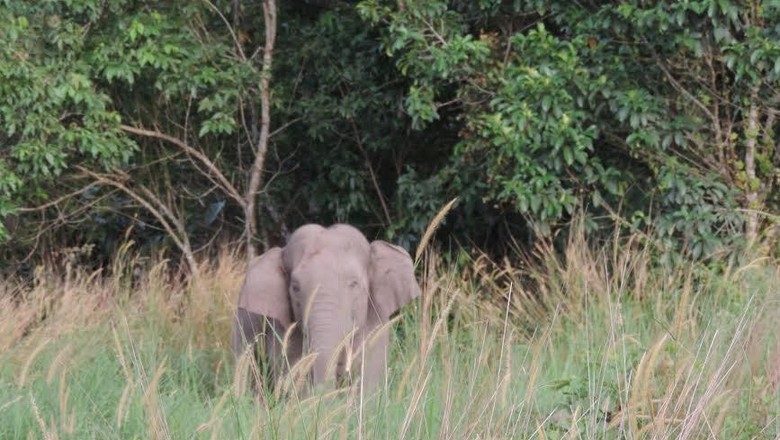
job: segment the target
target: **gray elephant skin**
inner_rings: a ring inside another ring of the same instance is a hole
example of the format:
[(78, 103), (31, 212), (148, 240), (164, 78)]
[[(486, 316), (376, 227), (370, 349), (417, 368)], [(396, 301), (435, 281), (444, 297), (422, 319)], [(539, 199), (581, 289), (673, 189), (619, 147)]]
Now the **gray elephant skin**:
[(390, 331), (387, 324), (392, 314), (421, 294), (414, 275), (412, 259), (404, 249), (380, 240), (369, 243), (362, 233), (351, 225), (337, 224), (327, 228), (314, 224), (299, 227), (289, 238), (284, 248), (274, 247), (250, 262), (239, 296), (232, 338), (234, 354), (239, 357), (262, 337), (272, 383), (304, 356), (313, 355), (314, 359), (308, 379), (310, 386), (343, 384), (361, 378), (364, 390), (375, 389), (386, 375)]

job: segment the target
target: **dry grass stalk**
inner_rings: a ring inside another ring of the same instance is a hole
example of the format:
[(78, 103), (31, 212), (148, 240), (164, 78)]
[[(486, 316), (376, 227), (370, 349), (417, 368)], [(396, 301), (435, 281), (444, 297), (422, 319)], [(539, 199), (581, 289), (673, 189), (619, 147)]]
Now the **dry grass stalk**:
[(157, 440), (168, 439), (172, 438), (165, 414), (159, 403), (159, 386), (161, 378), (165, 371), (165, 360), (163, 360), (155, 371), (151, 380), (144, 387), (143, 401), (147, 416), (147, 419), (149, 424), (147, 434), (152, 439)]
[(46, 338), (41, 341), (30, 353), (27, 357), (19, 374), (17, 380), (18, 385), (21, 387), (25, 386), (27, 383), (27, 378), (31, 368), (38, 355), (44, 350), (49, 343), (51, 343), (52, 339)]
[(59, 381), (59, 386), (58, 399), (60, 415), (60, 431), (71, 436), (75, 432), (77, 417), (76, 411), (69, 411), (70, 392), (67, 379), (67, 370), (63, 368), (60, 374)]
[(660, 338), (644, 353), (638, 365), (636, 374), (631, 385), (631, 394), (628, 403), (628, 411), (631, 433), (636, 437), (639, 433), (639, 419), (651, 420), (654, 414), (651, 398), (653, 384), (652, 375), (657, 361), (668, 340), (668, 334), (662, 334)]
[(42, 417), (38, 406), (35, 399), (31, 393), (29, 397), (30, 402), (34, 416), (38, 424), (44, 439), (47, 440), (56, 440), (60, 437), (56, 433), (51, 431)]
[(436, 230), (449, 212), (454, 206), (458, 199), (456, 197), (443, 206), (433, 218), (429, 224), (420, 240), (414, 259), (415, 263), (419, 262), (421, 257), (426, 249), (431, 238)]

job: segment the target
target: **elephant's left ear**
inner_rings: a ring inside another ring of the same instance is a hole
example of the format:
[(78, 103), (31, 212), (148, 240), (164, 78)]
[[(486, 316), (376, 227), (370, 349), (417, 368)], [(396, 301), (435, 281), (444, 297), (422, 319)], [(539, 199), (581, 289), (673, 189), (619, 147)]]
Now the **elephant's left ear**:
[(382, 320), (387, 320), (390, 315), (420, 295), (420, 289), (414, 275), (413, 263), (409, 254), (402, 248), (377, 239), (370, 244), (370, 265), (369, 270), (371, 298), (369, 309), (373, 308)]

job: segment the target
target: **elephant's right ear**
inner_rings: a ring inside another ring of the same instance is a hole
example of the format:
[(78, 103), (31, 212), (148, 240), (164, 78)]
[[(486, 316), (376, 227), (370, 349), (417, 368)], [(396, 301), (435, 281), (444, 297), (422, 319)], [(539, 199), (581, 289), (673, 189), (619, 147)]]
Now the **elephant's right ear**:
[(250, 261), (245, 280), (240, 292), (238, 302), (239, 307), (251, 312), (275, 319), (287, 329), (292, 323), (292, 313), (288, 293), (287, 275), (282, 264), (282, 248), (275, 247), (270, 249), (262, 255)]

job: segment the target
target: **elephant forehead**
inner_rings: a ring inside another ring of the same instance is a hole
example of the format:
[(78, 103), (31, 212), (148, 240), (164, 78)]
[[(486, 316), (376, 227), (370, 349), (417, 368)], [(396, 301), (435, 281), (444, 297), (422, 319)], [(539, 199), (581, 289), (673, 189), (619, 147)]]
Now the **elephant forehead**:
[(347, 258), (355, 258), (362, 264), (368, 265), (370, 250), (369, 242), (358, 229), (346, 224), (337, 224), (325, 229), (319, 225), (311, 224), (297, 229), (290, 238), (285, 248), (283, 257), (285, 266), (288, 270), (293, 270), (305, 260), (311, 260), (320, 256), (327, 256), (332, 263), (333, 258), (340, 260)]
[(367, 265), (360, 256), (353, 253), (347, 253), (332, 249), (324, 249), (319, 252), (314, 251), (307, 253), (293, 269), (291, 273), (292, 278), (298, 280), (308, 280), (322, 282), (339, 282), (344, 280), (361, 279), (367, 278), (368, 270)]
[(326, 235), (335, 236), (347, 241), (362, 245), (363, 244), (368, 245), (368, 241), (360, 230), (348, 224), (334, 224), (328, 228), (325, 232)]
[(316, 246), (312, 246), (312, 251), (323, 253), (331, 252), (344, 254), (346, 256), (352, 256), (357, 258), (364, 259), (367, 263), (370, 251), (370, 247), (366, 239), (361, 235), (355, 236), (336, 233), (328, 233), (322, 234)]

